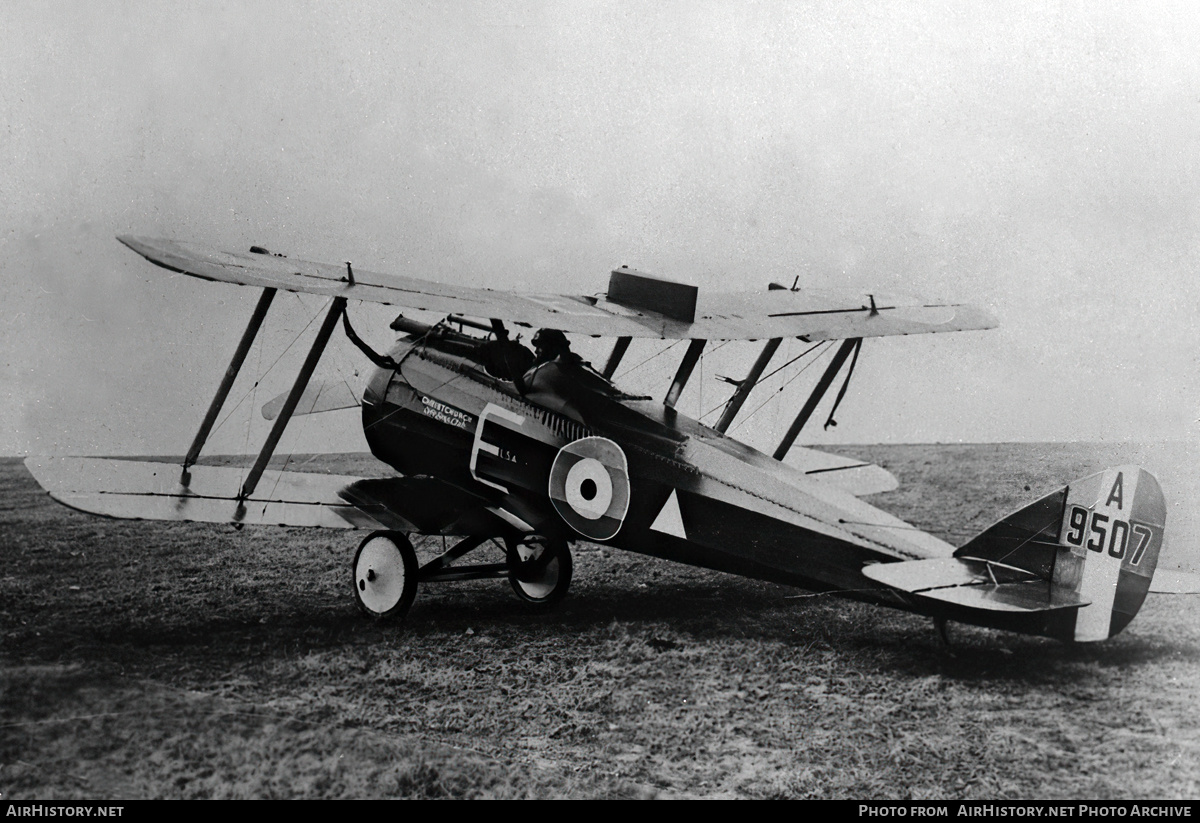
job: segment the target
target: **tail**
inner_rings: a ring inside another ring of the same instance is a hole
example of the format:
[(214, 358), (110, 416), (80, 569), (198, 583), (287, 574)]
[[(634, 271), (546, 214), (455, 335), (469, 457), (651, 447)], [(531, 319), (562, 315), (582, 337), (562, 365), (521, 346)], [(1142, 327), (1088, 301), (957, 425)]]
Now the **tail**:
[(1001, 520), (958, 549), (952, 558), (877, 565), (864, 570), (866, 575), (910, 594), (919, 610), (961, 621), (1078, 642), (1100, 641), (1116, 635), (1134, 618), (1149, 591), (1163, 541), (1166, 507), (1160, 486), (1152, 474), (1135, 466), (1122, 466), (1082, 478)]
[(1097, 641), (1116, 635), (1134, 618), (1149, 590), (1163, 540), (1166, 508), (1161, 488), (1152, 474), (1134, 466), (1121, 466), (1083, 478), (1002, 520), (956, 551), (955, 556), (1008, 564), (1033, 572), (1050, 583), (1050, 595), (1071, 593), (1088, 603), (1073, 611), (1073, 618), (1056, 627), (1055, 635), (1064, 640)]

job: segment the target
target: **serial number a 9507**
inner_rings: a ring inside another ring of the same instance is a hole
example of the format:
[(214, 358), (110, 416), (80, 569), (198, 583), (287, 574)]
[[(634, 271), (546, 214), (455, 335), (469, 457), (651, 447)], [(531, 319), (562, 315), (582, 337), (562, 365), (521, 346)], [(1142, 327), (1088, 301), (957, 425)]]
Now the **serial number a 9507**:
[(1144, 525), (1110, 517), (1104, 513), (1079, 506), (1072, 506), (1063, 540), (1067, 545), (1086, 548), (1097, 553), (1107, 552), (1113, 558), (1123, 561), (1132, 541), (1132, 553), (1129, 558), (1130, 565), (1136, 566), (1140, 563), (1153, 535), (1152, 530)]

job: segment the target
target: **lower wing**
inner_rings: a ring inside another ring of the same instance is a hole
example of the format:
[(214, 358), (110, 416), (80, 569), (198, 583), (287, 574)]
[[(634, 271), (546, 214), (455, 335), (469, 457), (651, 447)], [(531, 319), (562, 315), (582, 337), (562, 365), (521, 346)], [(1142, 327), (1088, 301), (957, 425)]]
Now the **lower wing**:
[(898, 480), (888, 471), (880, 466), (859, 460), (804, 447), (794, 446), (784, 459), (784, 463), (803, 472), (808, 476), (842, 489), (856, 496), (865, 496), (895, 490), (899, 485)]
[(113, 518), (354, 529), (382, 529), (426, 533), (492, 535), (503, 533), (505, 526), (483, 499), (434, 478), (420, 477), (363, 478), (351, 476), (290, 471), (265, 471), (254, 494), (242, 500), (237, 496), (247, 469), (233, 466), (192, 466), (186, 473), (175, 463), (113, 458), (67, 457), (30, 457), (24, 462), (33, 476), (55, 500), (81, 511)]

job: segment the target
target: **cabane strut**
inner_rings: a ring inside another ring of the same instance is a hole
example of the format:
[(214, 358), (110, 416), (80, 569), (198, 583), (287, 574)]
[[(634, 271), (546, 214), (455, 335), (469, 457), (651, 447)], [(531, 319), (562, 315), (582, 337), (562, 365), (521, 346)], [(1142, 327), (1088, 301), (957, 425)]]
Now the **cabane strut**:
[(664, 403), (667, 407), (674, 408), (706, 344), (706, 340), (700, 339), (693, 339), (689, 344), (688, 348), (679, 366), (675, 376), (666, 396)]

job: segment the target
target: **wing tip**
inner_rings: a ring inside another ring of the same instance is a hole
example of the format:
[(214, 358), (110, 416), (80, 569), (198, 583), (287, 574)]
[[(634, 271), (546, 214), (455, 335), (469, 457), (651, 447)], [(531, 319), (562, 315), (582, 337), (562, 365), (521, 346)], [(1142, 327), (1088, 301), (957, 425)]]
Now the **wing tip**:
[(149, 238), (139, 237), (131, 235), (117, 235), (116, 240), (139, 255), (150, 259), (152, 241)]
[[(987, 330), (997, 328), (1001, 325), (998, 317), (985, 309), (973, 304), (966, 304), (959, 307), (960, 311), (965, 309), (968, 320), (971, 324), (969, 328), (962, 330)], [(956, 319), (959, 313), (956, 312)]]

